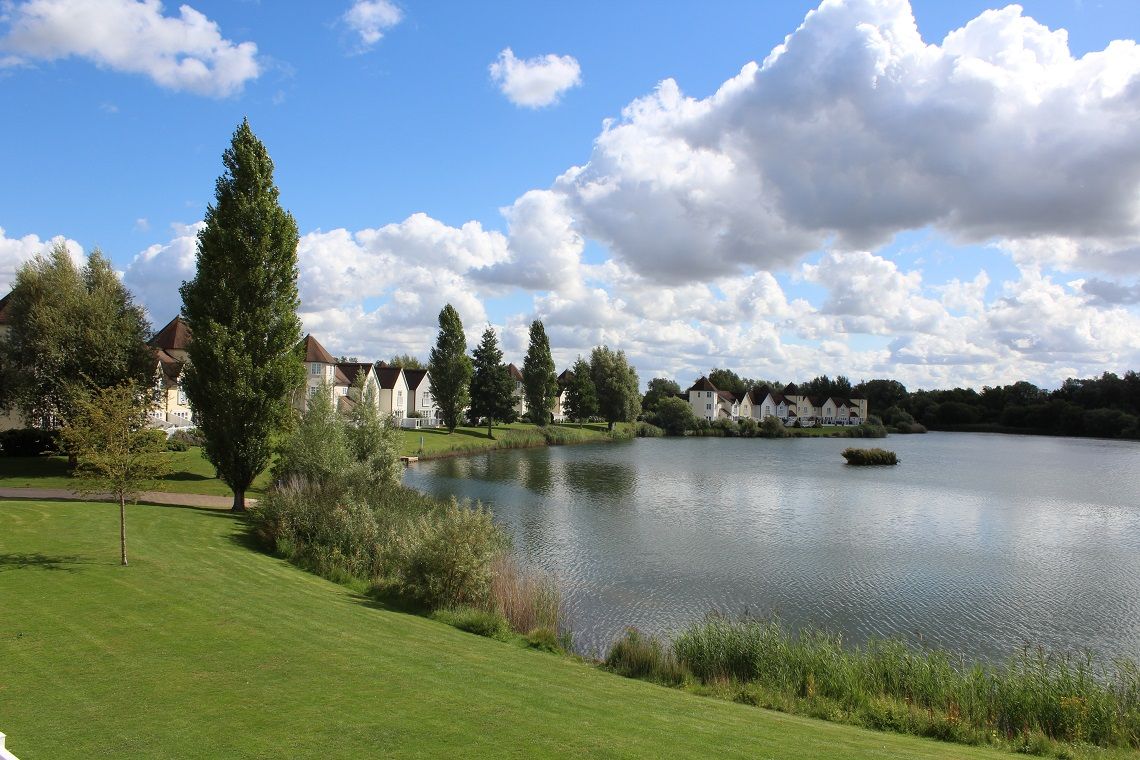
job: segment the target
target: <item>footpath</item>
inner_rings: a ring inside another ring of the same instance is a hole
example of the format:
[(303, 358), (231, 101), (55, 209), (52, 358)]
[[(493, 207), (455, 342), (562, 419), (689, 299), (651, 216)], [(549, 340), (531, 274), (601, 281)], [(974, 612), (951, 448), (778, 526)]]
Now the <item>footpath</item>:
[[(233, 504), (233, 496), (225, 496), (154, 491), (140, 492), (134, 501), (151, 504), (221, 509), (229, 509)], [(0, 499), (72, 500), (85, 501), (117, 501), (116, 497), (110, 494), (83, 494), (67, 489), (27, 488), (0, 488)], [(257, 500), (246, 498), (247, 508)]]

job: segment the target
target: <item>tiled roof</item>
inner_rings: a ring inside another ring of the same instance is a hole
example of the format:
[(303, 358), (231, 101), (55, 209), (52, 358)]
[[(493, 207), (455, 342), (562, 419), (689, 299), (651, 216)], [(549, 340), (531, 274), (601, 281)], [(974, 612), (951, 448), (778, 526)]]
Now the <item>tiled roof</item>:
[(163, 349), (159, 348), (154, 350), (155, 356), (167, 380), (171, 382), (176, 382), (182, 371), (185, 363), (176, 359)]
[(789, 383), (784, 390), (784, 395), (799, 395), (799, 390), (795, 383)]
[(2, 298), (0, 298), (0, 324), (8, 324), (9, 319), (8, 316), (8, 308), (11, 295), (11, 291)]
[(711, 391), (715, 392), (718, 390), (705, 376), (701, 376), (686, 392), (686, 393), (694, 391)]
[(410, 390), (418, 388), (428, 373), (428, 369), (405, 369), (404, 372), (405, 380)]
[(558, 376), (557, 381), (560, 387), (564, 387), (566, 386), (575, 379), (575, 375), (570, 369), (566, 369)]
[(522, 381), (523, 377), (521, 372), (515, 364), (511, 363), (508, 366), (508, 370), (510, 373), (512, 378), (517, 381)]
[(352, 382), (349, 378), (346, 373), (341, 370), (339, 366), (337, 366), (334, 371), (334, 386), (351, 386)]
[(385, 366), (377, 369), (376, 372), (378, 382), (381, 388), (390, 390), (395, 387), (403, 370), (399, 367), (393, 367)]
[(338, 372), (342, 373), (350, 381), (346, 384), (352, 385), (359, 373), (363, 372), (366, 376), (373, 371), (374, 365), (367, 362), (337, 362), (336, 367)]
[(176, 350), (188, 350), (192, 337), (189, 327), (183, 318), (179, 314), (153, 336), (149, 342), (150, 347), (167, 351)]
[(351, 412), (358, 404), (354, 399), (347, 395), (337, 395), (337, 408), (339, 412), (346, 413)]
[(303, 340), (302, 345), (305, 351), (304, 358), (304, 362), (331, 364), (336, 364), (336, 361), (327, 351), (311, 334), (307, 334)]
[(732, 403), (736, 402), (736, 398), (734, 394), (726, 390), (718, 390), (717, 393), (720, 398)]

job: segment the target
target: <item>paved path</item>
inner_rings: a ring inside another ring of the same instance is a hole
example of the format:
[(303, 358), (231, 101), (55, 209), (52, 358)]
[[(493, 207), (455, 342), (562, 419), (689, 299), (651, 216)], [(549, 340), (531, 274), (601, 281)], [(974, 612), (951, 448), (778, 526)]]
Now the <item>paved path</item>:
[[(140, 492), (137, 501), (156, 504), (226, 509), (232, 507), (234, 497), (157, 491)], [(86, 495), (67, 489), (19, 488), (0, 488), (0, 499), (57, 499), (91, 501), (117, 501), (115, 497), (109, 494)], [(246, 498), (246, 506), (253, 504), (257, 500)]]

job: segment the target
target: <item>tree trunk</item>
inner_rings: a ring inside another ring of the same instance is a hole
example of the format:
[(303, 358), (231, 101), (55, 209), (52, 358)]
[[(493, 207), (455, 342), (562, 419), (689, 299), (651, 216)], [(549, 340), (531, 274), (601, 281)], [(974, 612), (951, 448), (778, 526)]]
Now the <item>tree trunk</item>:
[(493, 419), (488, 416), (488, 435), (489, 439), (494, 440), (493, 429)]
[(120, 517), (120, 535), (121, 565), (127, 567), (128, 563), (126, 545), (125, 514), (125, 494), (119, 493)]
[(245, 490), (234, 489), (234, 500), (230, 511), (235, 512), (242, 513), (246, 511), (245, 500)]
[(608, 420), (608, 430), (611, 431), (614, 429), (614, 424), (616, 423), (612, 420)]

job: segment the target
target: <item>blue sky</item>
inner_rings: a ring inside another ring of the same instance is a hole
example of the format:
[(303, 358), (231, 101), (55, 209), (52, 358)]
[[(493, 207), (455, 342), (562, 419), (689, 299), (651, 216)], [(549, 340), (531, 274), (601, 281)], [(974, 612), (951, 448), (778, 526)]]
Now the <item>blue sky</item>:
[[(1140, 32), (1140, 17), (1132, 0), (1024, 2), (1022, 14), (987, 15), (963, 44), (939, 47), (934, 63), (904, 33), (910, 13), (924, 43), (934, 46), (996, 5), (980, 2), (861, 0), (828, 3), (804, 23), (818, 2), (495, 4), (363, 3), (383, 20), (372, 34), (349, 14), (357, 3), (191, 2), (194, 19), (174, 5), (117, 0), (33, 0), (0, 4), (0, 131), (5, 181), (0, 185), (0, 289), (22, 260), (57, 236), (108, 253), (159, 324), (174, 315), (194, 232), (221, 169), (220, 157), (235, 126), (246, 116), (276, 161), (278, 186), (302, 233), (303, 319), (331, 350), (380, 359), (404, 351), (426, 355), (442, 299), (459, 300), (472, 344), (487, 320), (500, 329), (509, 353), (521, 359), (526, 324), (537, 315), (548, 323), (560, 364), (601, 341), (623, 348), (636, 360), (643, 380), (665, 373), (685, 384), (710, 367), (730, 365), (751, 376), (798, 380), (823, 372), (854, 377), (897, 376), (914, 386), (989, 385), (1023, 376), (1053, 386), (1066, 376), (1140, 367), (1132, 331), (1139, 326), (1140, 157), (1125, 146), (1140, 143), (1140, 58), (1125, 42), (1092, 73), (1072, 62)], [(509, 49), (549, 105), (521, 104), (488, 68)], [(761, 64), (752, 103), (718, 104), (713, 95), (751, 61)], [(940, 100), (925, 84), (952, 66), (979, 79)], [(210, 69), (202, 77), (170, 70), (169, 59), (200, 56)], [(763, 60), (793, 32), (791, 52), (769, 69)], [(865, 87), (868, 76), (883, 76), (896, 102)], [(751, 193), (761, 204), (778, 195), (778, 209), (749, 216)], [(1113, 82), (1091, 106), (1073, 94)], [(161, 34), (132, 33), (129, 19), (155, 24)], [(652, 100), (651, 113), (622, 112), (640, 99)], [(1054, 189), (1047, 168), (1054, 156), (1063, 167)], [(852, 44), (879, 57), (846, 59)], [(959, 188), (957, 183), (979, 187), (977, 205)], [(542, 81), (544, 55), (560, 60)], [(590, 193), (600, 187), (619, 190), (599, 201)], [(943, 133), (949, 112), (964, 126)], [(807, 131), (781, 131), (793, 116)]]

